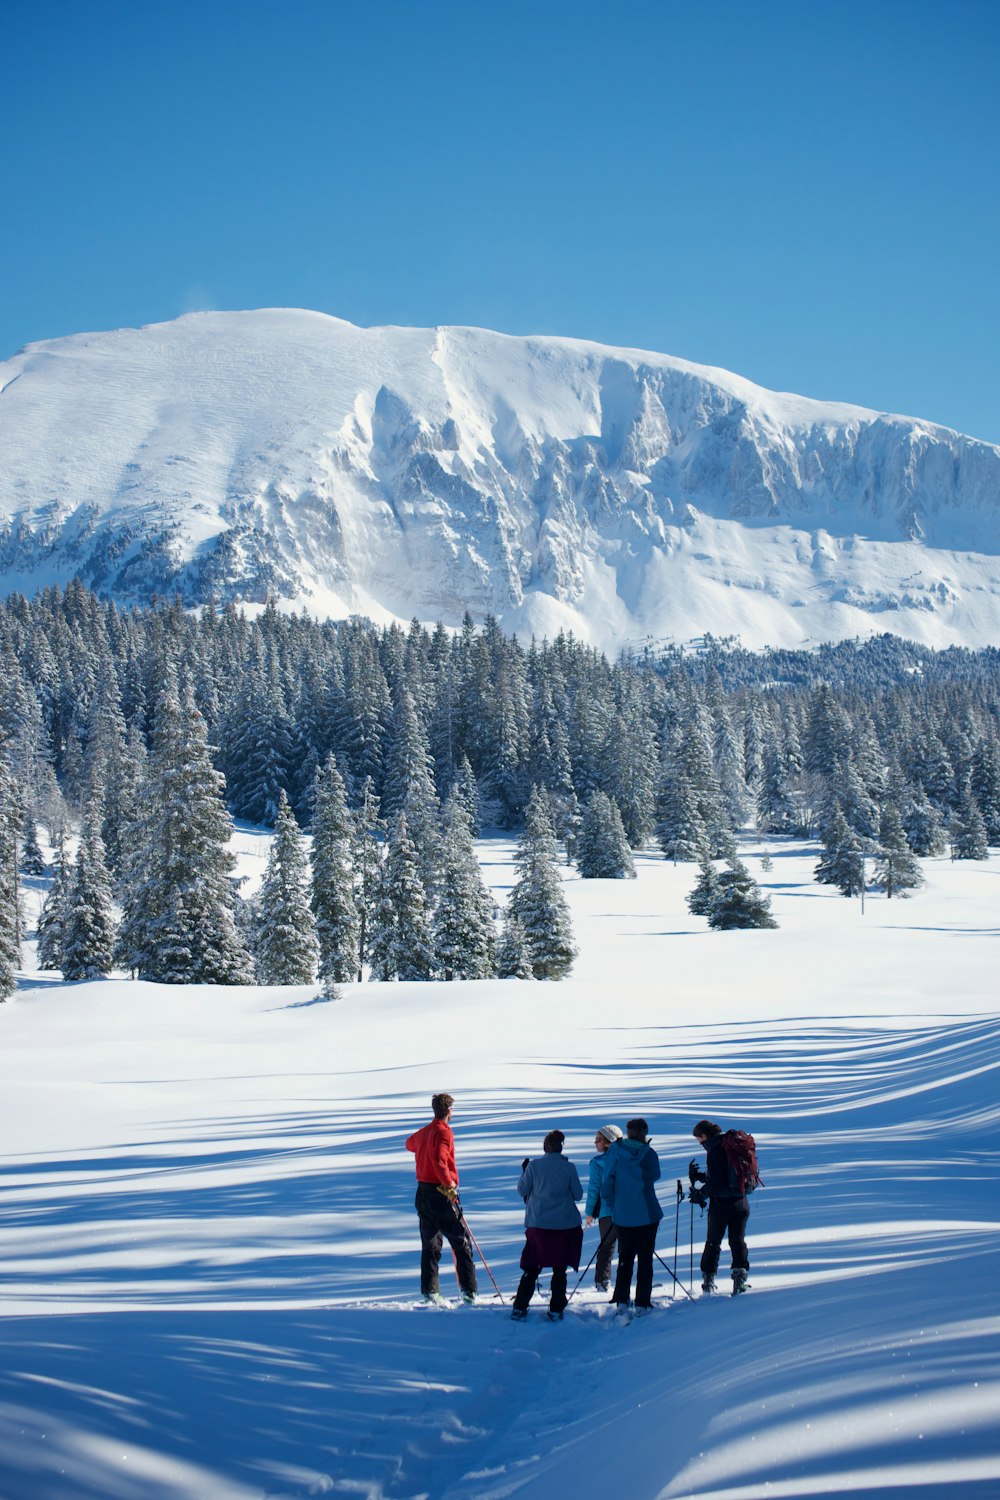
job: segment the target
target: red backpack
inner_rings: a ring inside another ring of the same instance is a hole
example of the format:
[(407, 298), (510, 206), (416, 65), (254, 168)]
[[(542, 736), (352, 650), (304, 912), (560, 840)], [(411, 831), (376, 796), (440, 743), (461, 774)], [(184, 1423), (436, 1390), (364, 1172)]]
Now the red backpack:
[(764, 1185), (759, 1173), (755, 1142), (753, 1136), (741, 1130), (728, 1130), (721, 1136), (720, 1143), (725, 1153), (728, 1163), (731, 1187), (742, 1194), (752, 1192), (759, 1186)]

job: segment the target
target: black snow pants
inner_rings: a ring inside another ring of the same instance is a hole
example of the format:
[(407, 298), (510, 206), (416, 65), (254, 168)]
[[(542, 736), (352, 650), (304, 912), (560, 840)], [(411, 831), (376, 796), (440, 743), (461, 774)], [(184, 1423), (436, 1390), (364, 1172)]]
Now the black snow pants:
[(415, 1205), (418, 1213), (421, 1241), (421, 1293), (426, 1296), (439, 1292), (439, 1267), (444, 1239), (448, 1240), (454, 1254), (457, 1278), (462, 1291), (475, 1294), (478, 1285), (471, 1242), (464, 1222), (456, 1205), (450, 1201), (433, 1184), (417, 1183)]
[(635, 1302), (638, 1307), (650, 1307), (653, 1281), (653, 1259), (658, 1223), (636, 1226), (617, 1225), (618, 1245), (618, 1267), (612, 1301), (621, 1304), (628, 1304), (630, 1300), (633, 1267), (637, 1260)]
[(611, 1216), (603, 1216), (598, 1221), (601, 1238), (596, 1258), (595, 1283), (599, 1288), (610, 1283), (611, 1270), (614, 1257), (617, 1234)]
[(709, 1200), (706, 1240), (700, 1263), (703, 1278), (713, 1278), (718, 1268), (723, 1236), (728, 1233), (733, 1269), (749, 1270), (749, 1263), (745, 1232), (749, 1214), (749, 1206), (746, 1197), (714, 1197)]

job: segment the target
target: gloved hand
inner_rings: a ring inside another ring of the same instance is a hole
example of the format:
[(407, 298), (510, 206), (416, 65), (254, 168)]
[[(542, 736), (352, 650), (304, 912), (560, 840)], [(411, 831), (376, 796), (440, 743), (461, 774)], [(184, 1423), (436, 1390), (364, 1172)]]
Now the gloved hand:
[(456, 1186), (445, 1186), (439, 1184), (437, 1188), (438, 1192), (450, 1202), (454, 1204), (457, 1200), (458, 1196), (458, 1191)]
[(693, 1185), (690, 1189), (689, 1196), (691, 1202), (704, 1209), (708, 1203), (708, 1196), (704, 1189)]
[(689, 1164), (688, 1173), (690, 1181), (692, 1185), (699, 1182), (706, 1182), (709, 1178), (707, 1172), (700, 1169), (696, 1160), (692, 1158)]
[(526, 1169), (530, 1162), (530, 1158), (525, 1158), (522, 1162), (522, 1166), (521, 1168), (522, 1172)]

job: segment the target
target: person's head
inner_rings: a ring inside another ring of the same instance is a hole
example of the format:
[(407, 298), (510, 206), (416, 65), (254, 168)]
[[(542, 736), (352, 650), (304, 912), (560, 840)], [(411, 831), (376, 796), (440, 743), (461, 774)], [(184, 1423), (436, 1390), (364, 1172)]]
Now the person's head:
[(709, 1120), (703, 1119), (696, 1123), (691, 1133), (703, 1146), (722, 1134), (721, 1126)]
[(608, 1124), (599, 1128), (595, 1135), (594, 1143), (599, 1153), (603, 1154), (610, 1146), (622, 1138), (623, 1132), (616, 1124)]
[(626, 1127), (628, 1138), (645, 1142), (648, 1134), (648, 1123), (644, 1118), (639, 1117), (627, 1121)]
[(565, 1138), (564, 1133), (557, 1129), (548, 1132), (544, 1138), (543, 1143), (543, 1149), (545, 1153), (561, 1153)]
[(433, 1096), (431, 1102), (434, 1118), (438, 1120), (447, 1120), (455, 1103), (453, 1096), (447, 1093), (438, 1093)]

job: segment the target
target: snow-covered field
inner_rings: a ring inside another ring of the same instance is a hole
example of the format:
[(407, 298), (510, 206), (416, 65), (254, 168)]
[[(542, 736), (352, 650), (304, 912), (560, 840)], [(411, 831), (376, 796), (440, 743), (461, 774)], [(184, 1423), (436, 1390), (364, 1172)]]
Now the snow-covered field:
[[(763, 875), (753, 846), (747, 862), (771, 892), (779, 931), (711, 934), (683, 906), (694, 871), (643, 856), (637, 882), (567, 882), (582, 957), (569, 982), (353, 986), (340, 1004), (317, 1003), (311, 990), (174, 988), (122, 981), (67, 986), (32, 971), (0, 1016), (3, 1230), (0, 1242), (0, 1488), (1, 1500), (259, 1500), (331, 1494), (382, 1500), (587, 1496), (721, 1500), (830, 1496), (992, 1500), (1000, 1493), (1000, 1281), (998, 916), (1000, 864), (927, 862), (928, 886), (910, 901), (848, 901), (810, 881), (814, 850), (772, 843), (773, 869)], [(517, 1169), (552, 1125), (567, 1131), (567, 1153), (584, 1167), (596, 1124), (644, 1113), (663, 1161), (661, 1255), (688, 1280), (689, 1205), (676, 1216), (676, 1178), (686, 1176), (692, 1123), (703, 1114), (755, 1132), (765, 1181), (749, 1220), (753, 1294), (690, 1304), (660, 1271), (656, 1315), (624, 1326), (588, 1285), (558, 1326), (536, 1312), (520, 1327), (495, 1302), (444, 1311), (419, 1306), (412, 1160), (402, 1146), (435, 1089), (451, 1090), (467, 1218), (509, 1303), (522, 1241)], [(511, 884), (510, 844), (484, 840), (481, 854), (497, 891)], [(261, 861), (265, 839), (243, 829), (244, 867)]]

